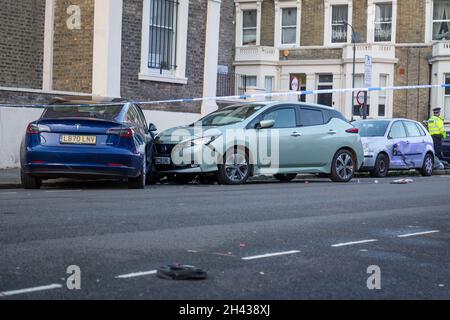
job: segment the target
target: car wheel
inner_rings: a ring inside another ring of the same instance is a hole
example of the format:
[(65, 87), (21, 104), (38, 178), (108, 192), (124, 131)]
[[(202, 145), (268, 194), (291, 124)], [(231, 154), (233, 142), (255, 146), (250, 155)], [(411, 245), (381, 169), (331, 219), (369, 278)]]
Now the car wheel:
[(140, 174), (137, 177), (133, 178), (129, 178), (128, 183), (128, 187), (131, 189), (144, 189), (146, 184), (147, 178), (147, 164), (146, 157), (144, 154), (143, 164), (142, 162), (141, 170)]
[(157, 183), (158, 179), (156, 167), (156, 166), (153, 159), (151, 162), (148, 166), (146, 178), (146, 185), (153, 185)]
[(348, 182), (353, 178), (355, 170), (355, 162), (351, 153), (347, 150), (342, 149), (337, 152), (334, 157), (332, 163), (330, 179), (335, 182)]
[(274, 174), (273, 176), (278, 180), (282, 182), (288, 182), (294, 179), (294, 178), (298, 175), (294, 173), (295, 174)]
[(431, 176), (433, 172), (434, 163), (434, 159), (432, 155), (429, 153), (425, 156), (422, 167), (420, 170), (421, 175), (426, 176)]
[(246, 182), (250, 174), (250, 167), (247, 154), (243, 149), (235, 147), (233, 151), (229, 151), (225, 153), (223, 164), (219, 164), (219, 169), (217, 177), (221, 184), (234, 185), (242, 184)]
[(39, 178), (26, 173), (21, 170), (21, 182), (24, 189), (40, 189), (42, 184), (42, 178)]
[(373, 169), (370, 172), (372, 177), (386, 177), (388, 172), (389, 166), (389, 158), (384, 154), (379, 154), (376, 159), (375, 165)]

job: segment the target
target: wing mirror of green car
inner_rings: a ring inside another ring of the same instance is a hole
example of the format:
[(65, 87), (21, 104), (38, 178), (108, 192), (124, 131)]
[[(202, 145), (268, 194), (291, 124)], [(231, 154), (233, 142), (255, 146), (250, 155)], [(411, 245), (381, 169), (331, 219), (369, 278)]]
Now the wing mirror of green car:
[(264, 120), (260, 121), (257, 127), (259, 129), (270, 128), (274, 126), (275, 122), (274, 120)]
[(149, 126), (148, 130), (150, 131), (148, 132), (152, 132), (157, 131), (157, 130), (156, 126), (152, 123), (150, 123)]

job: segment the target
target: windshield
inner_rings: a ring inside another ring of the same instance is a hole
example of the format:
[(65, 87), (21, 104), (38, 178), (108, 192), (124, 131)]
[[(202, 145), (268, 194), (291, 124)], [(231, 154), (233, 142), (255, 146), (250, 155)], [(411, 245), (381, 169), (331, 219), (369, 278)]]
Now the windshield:
[(264, 105), (258, 105), (239, 105), (230, 107), (216, 111), (208, 115), (194, 123), (190, 126), (221, 126), (233, 124), (241, 122), (246, 119), (252, 115), (257, 111), (264, 107)]
[(88, 106), (72, 107), (58, 106), (50, 107), (46, 109), (42, 116), (43, 119), (66, 118), (96, 118), (106, 120), (114, 120), (118, 116), (122, 109), (123, 105), (103, 105), (101, 106)]
[(356, 121), (351, 123), (359, 129), (359, 133), (361, 137), (380, 137), (384, 136), (387, 128), (390, 122), (391, 121)]

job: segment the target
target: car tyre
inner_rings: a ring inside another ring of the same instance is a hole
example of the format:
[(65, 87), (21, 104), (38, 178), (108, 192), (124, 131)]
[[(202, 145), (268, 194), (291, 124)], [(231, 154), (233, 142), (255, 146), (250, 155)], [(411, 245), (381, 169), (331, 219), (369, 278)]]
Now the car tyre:
[(227, 151), (223, 158), (223, 163), (219, 165), (219, 170), (217, 176), (219, 183), (229, 185), (235, 185), (244, 184), (247, 180), (250, 175), (250, 171), (249, 158), (247, 153), (241, 148), (236, 147), (231, 151)]
[(129, 178), (128, 183), (128, 187), (131, 189), (144, 189), (147, 181), (147, 163), (146, 156), (144, 156), (144, 159), (142, 164), (140, 173), (137, 177), (133, 178)]
[(331, 172), (330, 179), (335, 182), (347, 182), (351, 180), (354, 176), (355, 170), (355, 161), (353, 156), (351, 152), (344, 149), (342, 149), (337, 152), (333, 158), (331, 166)]
[(432, 154), (428, 153), (425, 156), (422, 167), (420, 170), (421, 175), (426, 176), (431, 176), (433, 172), (434, 164), (434, 158)]
[(298, 175), (294, 173), (292, 174), (274, 174), (273, 176), (278, 180), (282, 182), (289, 182), (293, 180), (293, 179)]
[(376, 159), (374, 168), (370, 171), (371, 176), (374, 177), (382, 177), (382, 178), (386, 177), (389, 169), (389, 158), (384, 154), (379, 154)]
[(24, 189), (40, 189), (42, 184), (42, 178), (40, 178), (36, 177), (22, 171), (21, 169), (21, 182)]

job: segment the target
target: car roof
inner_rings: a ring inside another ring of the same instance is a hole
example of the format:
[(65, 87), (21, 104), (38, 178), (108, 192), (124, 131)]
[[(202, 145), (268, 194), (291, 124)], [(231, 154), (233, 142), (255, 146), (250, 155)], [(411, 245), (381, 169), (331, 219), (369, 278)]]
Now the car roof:
[(52, 105), (84, 105), (95, 104), (122, 103), (126, 104), (126, 100), (118, 98), (101, 97), (91, 96), (61, 96), (57, 97), (54, 97), (49, 104)]
[(416, 120), (404, 118), (373, 118), (369, 119), (358, 119), (354, 121), (390, 121), (390, 122), (402, 120), (403, 121), (411, 121), (420, 123), (421, 122)]
[(312, 107), (316, 107), (331, 110), (336, 110), (335, 108), (324, 105), (313, 103), (301, 102), (285, 100), (276, 100), (268, 101), (264, 100), (266, 101), (252, 101), (236, 102), (235, 104), (221, 108), (224, 109), (234, 107), (242, 105), (255, 105), (274, 106), (283, 104), (300, 105), (298, 106)]

